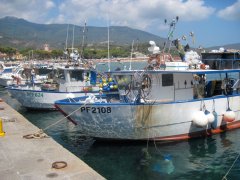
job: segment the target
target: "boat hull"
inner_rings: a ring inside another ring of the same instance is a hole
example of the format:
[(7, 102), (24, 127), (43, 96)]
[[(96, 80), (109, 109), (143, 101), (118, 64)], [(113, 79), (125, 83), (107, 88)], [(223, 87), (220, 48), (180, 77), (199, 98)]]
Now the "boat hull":
[(0, 86), (5, 86), (5, 87), (11, 84), (13, 84), (13, 80), (11, 79), (6, 79), (0, 78)]
[[(79, 130), (83, 133), (89, 136), (106, 139), (135, 140), (168, 140), (181, 140), (195, 137), (211, 135), (232, 129), (240, 128), (240, 113), (239, 115), (240, 100), (240, 96), (232, 96), (228, 98), (230, 108), (235, 112), (235, 121), (231, 122), (227, 122), (223, 121), (223, 115), (228, 108), (228, 101), (226, 96), (220, 96), (218, 97), (201, 100), (183, 101), (168, 103), (152, 103), (146, 104), (106, 103), (100, 103), (88, 104), (56, 102), (56, 106), (63, 114), (68, 115), (70, 120), (76, 123)], [(206, 109), (211, 112), (214, 110), (215, 114), (213, 123), (209, 123), (203, 127), (199, 127), (193, 122), (193, 118), (202, 106), (203, 101), (204, 102)]]
[(52, 91), (32, 90), (23, 90), (15, 88), (7, 88), (12, 97), (16, 99), (23, 107), (30, 109), (50, 110), (55, 110), (54, 102), (58, 100), (67, 98), (70, 95), (68, 94), (72, 94), (75, 97), (88, 95), (89, 94), (96, 94), (99, 92), (87, 92), (89, 93), (81, 92), (60, 92)]

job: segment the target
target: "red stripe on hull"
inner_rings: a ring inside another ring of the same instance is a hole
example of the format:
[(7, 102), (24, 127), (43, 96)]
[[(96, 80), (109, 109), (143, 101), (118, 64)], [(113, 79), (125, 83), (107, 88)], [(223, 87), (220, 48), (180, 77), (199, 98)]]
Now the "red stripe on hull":
[(231, 130), (235, 129), (240, 128), (240, 120), (236, 121), (222, 125), (219, 127), (215, 129), (209, 129), (202, 131), (195, 132), (191, 133), (178, 135), (163, 137), (156, 138), (152, 138), (151, 140), (158, 141), (171, 141), (186, 140), (191, 138), (202, 137), (211, 136), (211, 135), (220, 133)]
[(67, 115), (69, 114), (67, 114), (55, 104), (56, 105), (54, 105), (56, 109), (62, 113), (67, 119), (75, 125), (77, 125), (77, 122), (73, 120), (70, 116)]

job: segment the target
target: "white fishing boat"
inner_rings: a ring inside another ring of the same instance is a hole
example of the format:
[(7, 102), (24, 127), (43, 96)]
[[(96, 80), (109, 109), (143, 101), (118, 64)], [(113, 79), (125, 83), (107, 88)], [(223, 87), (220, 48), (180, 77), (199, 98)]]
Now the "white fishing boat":
[[(121, 71), (112, 71), (111, 73), (118, 85), (119, 92), (119, 96), (111, 96), (107, 95), (97, 96), (93, 95), (56, 101), (55, 106), (70, 120), (75, 123), (78, 130), (88, 136), (104, 139), (119, 140), (154, 140), (158, 141), (171, 140), (182, 140), (202, 136), (206, 136), (238, 128), (240, 128), (240, 98), (239, 85), (240, 79), (239, 58), (230, 60), (226, 59), (216, 59), (213, 57), (210, 65), (210, 69), (206, 69), (206, 64), (197, 65), (185, 70), (147, 69), (143, 70)], [(215, 69), (211, 69), (212, 65), (221, 63), (221, 68)], [(205, 62), (209, 61), (204, 59)]]
[(94, 69), (81, 66), (71, 65), (73, 66), (66, 66), (57, 68), (56, 72), (50, 74), (51, 79), (43, 83), (39, 84), (35, 84), (34, 81), (30, 83), (22, 85), (16, 85), (8, 86), (7, 89), (11, 96), (18, 100), (22, 106), (31, 109), (55, 109), (54, 104), (55, 100), (63, 99), (69, 97), (75, 97), (82, 96), (86, 95), (90, 93), (99, 93), (99, 86), (96, 85), (96, 72)]
[(14, 71), (18, 68), (20, 67), (18, 66), (13, 65), (7, 66), (2, 62), (0, 62), (0, 85), (2, 86), (6, 86), (7, 82), (6, 84), (5, 80), (1, 80), (6, 78), (5, 77), (11, 76)]
[[(30, 83), (31, 79), (31, 73), (32, 69), (24, 69), (23, 67), (19, 66), (12, 70), (12, 72), (6, 73), (2, 73), (4, 74), (0, 75), (0, 84), (1, 86), (18, 85), (22, 84), (23, 85), (27, 83)], [(42, 74), (43, 75), (36, 74), (34, 71), (34, 74), (32, 78), (33, 79), (35, 84), (40, 83), (42, 83), (45, 79), (46, 81), (47, 76)], [(28, 72), (29, 70), (29, 74)]]

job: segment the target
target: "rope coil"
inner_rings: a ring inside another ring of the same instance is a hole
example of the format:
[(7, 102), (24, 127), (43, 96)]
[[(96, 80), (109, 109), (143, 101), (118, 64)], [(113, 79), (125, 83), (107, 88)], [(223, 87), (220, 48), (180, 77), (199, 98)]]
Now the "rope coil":
[(23, 138), (28, 139), (37, 139), (48, 138), (49, 136), (48, 135), (44, 133), (42, 129), (40, 129), (37, 133), (29, 134), (23, 136)]

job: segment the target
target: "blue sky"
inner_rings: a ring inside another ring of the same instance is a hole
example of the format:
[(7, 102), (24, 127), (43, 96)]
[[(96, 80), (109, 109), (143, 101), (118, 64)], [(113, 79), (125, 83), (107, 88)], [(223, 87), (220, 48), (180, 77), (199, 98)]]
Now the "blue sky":
[(180, 38), (184, 35), (186, 36), (189, 43), (192, 42), (189, 33), (194, 31), (195, 39), (195, 47), (201, 46), (206, 47), (218, 45), (222, 45), (236, 43), (240, 43), (240, 0), (0, 0), (0, 17), (13, 16), (25, 19), (32, 22), (44, 24), (57, 23), (74, 24), (83, 26), (86, 19), (88, 26), (107, 26), (108, 24), (118, 26), (126, 26), (146, 31), (163, 37), (167, 37), (169, 25), (164, 24), (164, 19), (170, 21), (177, 16), (179, 16), (179, 20), (176, 26), (176, 30), (174, 33), (174, 38)]

